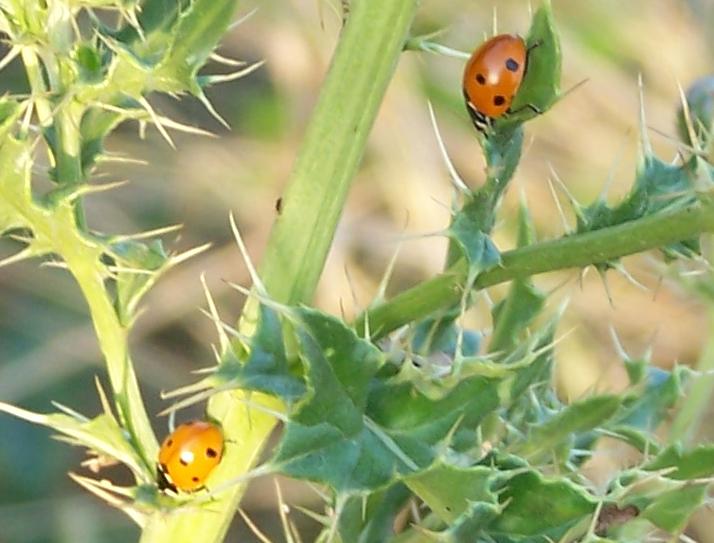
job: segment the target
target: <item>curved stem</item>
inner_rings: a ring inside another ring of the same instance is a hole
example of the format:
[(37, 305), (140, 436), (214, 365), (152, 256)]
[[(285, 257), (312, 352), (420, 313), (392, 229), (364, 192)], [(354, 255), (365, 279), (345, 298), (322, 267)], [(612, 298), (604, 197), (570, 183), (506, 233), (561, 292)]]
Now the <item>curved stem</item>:
[[(714, 232), (714, 196), (703, 195), (701, 202), (676, 211), (657, 214), (616, 226), (582, 234), (569, 236), (502, 253), (502, 265), (483, 272), (476, 280), (475, 287), (479, 289), (514, 279), (567, 268), (584, 267), (696, 237), (704, 232)], [(365, 320), (369, 323), (372, 338), (377, 339), (410, 322), (416, 321), (440, 309), (448, 307), (460, 300), (467, 273), (466, 263), (461, 259), (446, 272), (398, 295), (390, 301), (372, 308), (356, 320), (355, 327), (361, 334), (365, 329)]]

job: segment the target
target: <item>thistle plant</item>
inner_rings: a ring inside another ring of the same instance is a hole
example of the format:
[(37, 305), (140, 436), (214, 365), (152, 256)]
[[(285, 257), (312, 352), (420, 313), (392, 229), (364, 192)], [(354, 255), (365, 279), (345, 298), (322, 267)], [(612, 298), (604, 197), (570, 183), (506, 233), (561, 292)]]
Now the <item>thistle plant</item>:
[[(148, 101), (150, 93), (191, 94), (218, 116), (203, 92), (207, 86), (248, 74), (259, 65), (241, 66), (230, 76), (205, 75), (203, 68), (237, 14), (235, 0), (49, 1), (0, 1), (0, 27), (11, 47), (6, 61), (20, 57), (32, 88), (28, 96), (5, 96), (0, 104), (0, 232), (21, 245), (2, 265), (39, 257), (67, 269), (81, 287), (106, 364), (109, 387), (97, 386), (104, 412), (89, 419), (60, 404), (56, 413), (38, 414), (1, 402), (2, 411), (54, 429), (65, 441), (88, 449), (97, 468), (119, 461), (131, 470), (135, 483), (127, 487), (73, 472), (73, 480), (128, 515), (142, 528), (141, 542), (223, 541), (250, 479), (277, 473), (319, 484), (326, 510), (310, 513), (324, 528), (319, 541), (472, 542), (641, 541), (681, 535), (691, 515), (705, 503), (714, 472), (714, 446), (683, 447), (681, 434), (663, 438), (657, 431), (701, 372), (677, 364), (668, 372), (620, 350), (630, 387), (619, 393), (593, 393), (568, 404), (557, 395), (552, 381), (558, 322), (566, 307), (553, 311), (531, 277), (546, 271), (593, 266), (602, 274), (622, 270), (619, 257), (656, 248), (668, 262), (701, 263), (702, 235), (714, 231), (711, 150), (711, 101), (682, 102), (682, 126), (686, 135), (680, 158), (672, 164), (656, 157), (648, 140), (642, 87), (640, 162), (629, 194), (614, 206), (601, 198), (584, 205), (567, 194), (578, 225), (558, 239), (538, 242), (525, 199), (520, 210), (517, 249), (501, 252), (492, 239), (502, 197), (516, 174), (528, 121), (546, 114), (560, 99), (561, 47), (550, 3), (545, 0), (534, 14), (525, 42), (530, 46), (529, 66), (510, 113), (476, 136), (486, 159), (486, 182), (475, 190), (462, 181), (444, 153), (456, 194), (446, 235), (451, 242), (445, 272), (387, 300), (384, 295), (389, 274), (371, 305), (353, 323), (315, 309), (310, 303), (368, 135), (397, 62), (404, 49), (441, 54), (449, 49), (410, 32), (418, 0), (358, 0), (346, 10), (344, 28), (284, 195), (261, 265), (254, 268), (234, 218), (229, 223), (254, 284), (232, 286), (248, 300), (239, 323), (224, 322), (204, 281), (208, 315), (217, 328), (216, 364), (197, 382), (167, 394), (167, 414), (205, 401), (207, 418), (222, 426), (226, 453), (200, 492), (163, 491), (157, 481), (158, 443), (142, 400), (127, 341), (145, 294), (168, 269), (201, 252), (201, 247), (177, 255), (166, 250), (158, 238), (167, 228), (133, 235), (99, 233), (88, 225), (82, 207), (84, 196), (116, 186), (96, 183), (95, 167), (114, 158), (103, 148), (106, 137), (124, 120), (155, 127), (171, 145), (170, 131), (203, 132), (162, 116)], [(638, 451), (637, 460), (614, 475), (603, 489), (588, 479), (582, 469), (606, 437)], [(510, 291), (492, 307), (492, 334), (464, 327), (462, 318), (481, 289), (510, 280)], [(38, 153), (49, 156), (52, 190), (40, 196), (32, 184)], [(284, 424), (276, 450), (262, 451), (278, 421)], [(285, 519), (286, 539), (296, 539), (290, 520)]]

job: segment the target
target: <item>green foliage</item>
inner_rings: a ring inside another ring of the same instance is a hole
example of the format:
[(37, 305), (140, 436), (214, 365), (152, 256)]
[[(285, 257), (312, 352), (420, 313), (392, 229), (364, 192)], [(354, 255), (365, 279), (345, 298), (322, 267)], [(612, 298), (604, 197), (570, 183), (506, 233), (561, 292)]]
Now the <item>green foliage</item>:
[[(588, 232), (636, 220), (646, 216), (681, 209), (696, 202), (697, 173), (695, 169), (698, 160), (694, 159), (681, 165), (666, 164), (647, 151), (643, 157), (631, 191), (623, 201), (612, 207), (605, 202), (604, 195), (587, 207), (577, 210), (578, 225), (576, 232)], [(684, 240), (663, 248), (665, 254), (673, 258), (679, 256), (692, 256), (700, 253), (698, 239)]]
[[(361, 0), (351, 14), (309, 132), (270, 245), (262, 282), (248, 262), (255, 284), (238, 330), (222, 322), (207, 290), (209, 314), (220, 332), (216, 366), (202, 379), (167, 396), (183, 396), (168, 412), (208, 399), (210, 414), (222, 424), (228, 441), (241, 444), (228, 449), (206, 492), (182, 496), (161, 492), (155, 482), (157, 446), (133, 370), (127, 340), (143, 297), (165, 271), (200, 249), (172, 256), (153, 232), (131, 236), (98, 233), (87, 227), (82, 208), (84, 195), (108, 188), (92, 182), (94, 168), (103, 155), (105, 137), (126, 119), (154, 125), (171, 144), (167, 128), (201, 132), (158, 115), (147, 100), (148, 93), (194, 94), (213, 112), (202, 89), (253, 69), (222, 77), (198, 74), (236, 13), (234, 0), (169, 0), (24, 3), (0, 0), (0, 26), (24, 62), (33, 98), (0, 98), (0, 235), (12, 235), (25, 246), (0, 264), (51, 254), (71, 272), (86, 299), (109, 373), (113, 404), (100, 392), (104, 413), (89, 420), (63, 407), (63, 413), (39, 415), (1, 402), (0, 410), (57, 431), (63, 440), (89, 449), (102, 461), (119, 461), (131, 469), (136, 482), (126, 489), (106, 481), (74, 476), (78, 483), (127, 513), (144, 528), (145, 542), (221, 539), (241, 498), (240, 486), (252, 475), (277, 472), (326, 486), (330, 510), (322, 540), (338, 535), (344, 543), (431, 540), (451, 542), (639, 541), (652, 526), (677, 536), (695, 510), (704, 504), (714, 468), (714, 449), (707, 445), (688, 450), (660, 438), (656, 432), (683, 394), (692, 372), (676, 365), (670, 372), (651, 366), (647, 359), (623, 360), (631, 385), (619, 393), (589, 394), (566, 404), (554, 391), (553, 372), (560, 312), (546, 313), (546, 296), (530, 279), (562, 248), (568, 258), (562, 265), (614, 267), (616, 257), (657, 245), (670, 258), (699, 255), (700, 234), (713, 230), (710, 166), (697, 152), (680, 164), (667, 164), (655, 157), (643, 135), (642, 160), (629, 196), (612, 207), (603, 196), (586, 208), (573, 201), (579, 227), (559, 241), (537, 243), (525, 201), (520, 211), (518, 250), (500, 253), (491, 238), (501, 200), (522, 157), (524, 123), (544, 113), (560, 98), (561, 50), (550, 3), (545, 0), (535, 13), (527, 39), (530, 64), (511, 111), (478, 136), (487, 166), (485, 184), (475, 192), (465, 188), (450, 225), (449, 269), (426, 302), (417, 296), (404, 297), (409, 308), (397, 326), (372, 328), (367, 318), (353, 324), (304, 305), (317, 281), (347, 190), (417, 3)], [(635, 447), (641, 458), (612, 477), (605, 494), (597, 493), (581, 469), (597, 453), (605, 436)], [(463, 328), (461, 317), (473, 301), (473, 291), (492, 283), (520, 255), (509, 292), (492, 307), (492, 334)], [(51, 163), (52, 189), (40, 198), (33, 193), (32, 170), (37, 142), (29, 134), (33, 110)], [(277, 418), (284, 422), (283, 433), (264, 465), (249, 474)], [(121, 15), (119, 25), (110, 27), (90, 9), (113, 8)], [(80, 38), (73, 30), (79, 16), (86, 17), (92, 32)], [(395, 534), (396, 519), (413, 509), (421, 512)], [(633, 234), (650, 231), (642, 225), (654, 227), (646, 244)]]
[[(153, 124), (171, 144), (167, 129), (202, 132), (157, 114), (145, 97), (153, 91), (201, 95), (202, 86), (217, 81), (197, 74), (229, 25), (237, 6), (235, 1), (91, 2), (17, 2), (10, 0), (0, 2), (0, 28), (11, 48), (10, 55), (20, 55), (32, 92), (30, 96), (2, 97), (0, 107), (0, 235), (11, 235), (25, 246), (0, 262), (3, 266), (27, 258), (49, 256), (74, 276), (87, 303), (111, 382), (113, 409), (103, 396), (104, 414), (88, 420), (73, 412), (38, 415), (3, 403), (3, 411), (55, 429), (68, 442), (83, 446), (104, 459), (122, 462), (132, 470), (139, 488), (154, 487), (157, 443), (144, 406), (128, 349), (127, 338), (139, 310), (139, 302), (164, 272), (203, 248), (176, 255), (166, 251), (157, 236), (172, 228), (130, 235), (103, 234), (87, 227), (82, 205), (84, 196), (116, 187), (118, 183), (98, 184), (93, 179), (97, 162), (104, 157), (104, 138), (124, 120), (138, 120), (141, 125)], [(35, 195), (33, 173), (36, 156), (43, 149), (49, 156), (51, 188), (40, 196)], [(117, 25), (110, 27), (97, 16), (93, 9), (114, 9), (120, 16)], [(106, 490), (82, 479), (80, 483), (106, 498)], [(133, 520), (142, 523), (143, 515), (131, 510)], [(31, 130), (35, 112), (40, 135)]]

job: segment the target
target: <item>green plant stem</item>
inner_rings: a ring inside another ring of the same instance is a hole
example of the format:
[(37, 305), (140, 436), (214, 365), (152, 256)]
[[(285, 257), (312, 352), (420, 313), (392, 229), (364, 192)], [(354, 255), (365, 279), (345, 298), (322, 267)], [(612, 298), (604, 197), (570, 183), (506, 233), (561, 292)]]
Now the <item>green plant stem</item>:
[[(362, 0), (356, 2), (341, 36), (283, 198), (282, 210), (274, 225), (260, 270), (262, 280), (272, 298), (283, 303), (309, 302), (312, 297), (326, 259), (350, 184), (362, 156), (368, 135), (397, 62), (418, 4), (418, 0)], [(209, 414), (222, 422), (227, 441), (237, 444), (226, 448), (226, 454), (215, 475), (213, 481), (228, 481), (245, 475), (255, 463), (277, 421), (274, 417), (254, 408), (250, 410), (230, 392), (215, 395), (209, 402)], [(149, 518), (141, 539), (142, 543), (217, 543), (223, 539), (243, 495), (247, 481), (241, 481), (218, 494), (206, 509), (184, 511), (175, 515), (156, 514)], [(252, 332), (257, 306), (255, 300), (249, 300), (240, 327), (243, 334)], [(251, 401), (278, 410), (283, 407), (275, 400), (255, 393), (250, 396)]]
[[(701, 375), (694, 380), (688, 393), (684, 398), (670, 429), (669, 436), (672, 442), (680, 441), (690, 445), (697, 436), (697, 432), (702, 422), (702, 418), (708, 410), (714, 389), (714, 375)], [(710, 301), (708, 320), (709, 338), (695, 369), (706, 374), (714, 369), (714, 305)]]
[(410, 25), (419, 0), (361, 0), (355, 4), (343, 33), (331, 67), (305, 136), (305, 144), (297, 159), (282, 199), (282, 211), (275, 221), (261, 267), (261, 277), (272, 298), (285, 303), (310, 302), (324, 265), (350, 184), (360, 162), (368, 135), (406, 39)]
[[(502, 265), (485, 271), (476, 279), (475, 288), (480, 289), (514, 279), (557, 270), (588, 266), (695, 237), (704, 232), (714, 232), (714, 197), (708, 194), (702, 197), (701, 202), (673, 212), (661, 213), (612, 227), (578, 235), (569, 236), (502, 253)], [(396, 296), (393, 300), (374, 307), (356, 320), (355, 327), (360, 333), (365, 330), (365, 318), (368, 322), (371, 338), (377, 339), (406, 324), (423, 318), (442, 308), (447, 308), (460, 300), (467, 272), (466, 262), (462, 259), (444, 273)]]
[[(50, 214), (19, 200), (15, 207), (23, 212), (33, 226), (36, 241), (62, 257), (86, 298), (101, 350), (105, 358), (109, 376), (121, 419), (133, 438), (148, 467), (152, 467), (158, 447), (143, 401), (127, 348), (127, 332), (120, 322), (104, 284), (105, 268), (101, 262), (102, 249), (83, 236), (84, 226), (84, 214), (78, 201), (59, 203)], [(69, 101), (62, 104), (54, 117), (47, 95), (48, 91), (39, 60), (33, 49), (26, 47), (21, 53), (35, 101), (36, 112), (43, 130), (55, 130), (56, 140), (53, 154), (58, 185), (76, 185), (83, 182), (81, 166), (79, 122), (83, 112), (82, 107)], [(59, 84), (59, 73), (49, 78)]]
[(146, 412), (128, 350), (128, 330), (121, 324), (105, 286), (100, 265), (101, 249), (89, 246), (86, 242), (69, 237), (58, 244), (61, 249), (60, 253), (78, 283), (89, 306), (91, 316), (101, 350), (105, 358), (108, 372), (120, 418), (134, 440), (135, 445), (148, 468), (152, 471), (158, 450), (158, 445)]

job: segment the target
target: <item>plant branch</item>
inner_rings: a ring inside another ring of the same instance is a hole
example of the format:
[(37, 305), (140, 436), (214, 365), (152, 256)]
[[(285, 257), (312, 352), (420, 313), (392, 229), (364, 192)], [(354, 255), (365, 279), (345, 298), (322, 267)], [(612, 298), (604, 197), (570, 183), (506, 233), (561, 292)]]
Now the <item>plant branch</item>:
[[(521, 277), (570, 268), (584, 267), (696, 237), (705, 232), (714, 232), (714, 196), (705, 193), (700, 202), (672, 212), (660, 213), (612, 227), (582, 234), (569, 236), (502, 253), (502, 265), (485, 271), (476, 279), (475, 288), (480, 289)], [(444, 273), (396, 296), (390, 301), (374, 307), (357, 319), (355, 326), (359, 333), (364, 333), (367, 320), (372, 339), (377, 339), (406, 324), (421, 319), (437, 310), (449, 307), (460, 300), (467, 273), (467, 266), (463, 258)]]
[[(397, 62), (418, 4), (418, 0), (361, 0), (356, 3), (344, 28), (284, 195), (282, 209), (274, 225), (260, 270), (262, 279), (271, 297), (279, 302), (292, 304), (309, 301), (312, 297), (326, 259), (350, 184), (362, 156), (368, 135)], [(212, 480), (217, 481), (240, 480), (254, 465), (277, 421), (266, 413), (248, 408), (231, 393), (220, 393), (210, 399), (208, 411), (211, 416), (221, 421), (228, 443), (225, 456)], [(148, 521), (141, 539), (142, 543), (180, 543), (198, 541), (216, 543), (222, 540), (235, 513), (248, 481), (243, 480), (216, 496), (207, 509), (181, 511), (180, 515), (154, 514)], [(258, 306), (252, 298), (246, 306), (240, 328), (244, 334), (252, 334)], [(279, 401), (253, 392), (250, 400), (280, 411)]]

